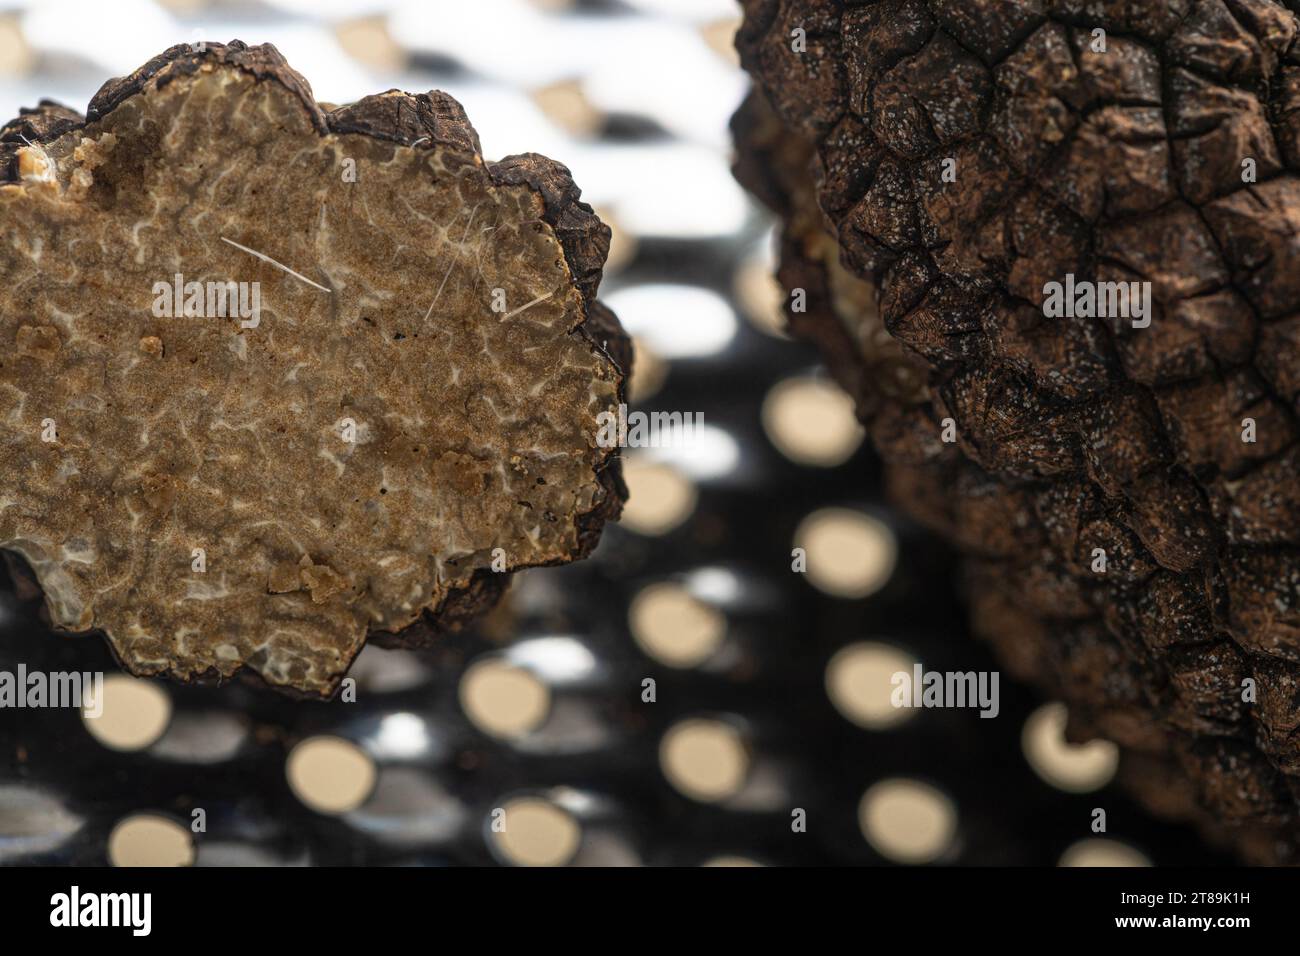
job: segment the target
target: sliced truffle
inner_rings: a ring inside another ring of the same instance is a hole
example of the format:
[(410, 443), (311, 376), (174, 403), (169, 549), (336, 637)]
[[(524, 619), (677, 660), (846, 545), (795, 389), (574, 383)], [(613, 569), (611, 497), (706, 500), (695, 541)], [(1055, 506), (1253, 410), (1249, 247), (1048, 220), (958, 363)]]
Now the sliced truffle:
[(627, 338), (595, 296), (610, 237), (561, 165), (533, 154), (488, 163), (459, 104), (444, 94), (383, 93), (326, 113), (274, 48), (235, 42), (198, 51), (179, 45), (99, 91), (84, 117), (48, 102), (5, 126), (0, 138), (0, 546), (24, 557), (44, 590), (50, 618), (60, 629), (102, 631), (129, 671), (190, 679), (252, 669), (271, 684), (321, 696), (333, 692), (369, 634), (398, 643), (418, 643), (490, 606), (514, 569), (568, 562), (589, 552), (625, 496), (613, 450), (598, 445), (598, 415), (618, 407), (630, 358)]

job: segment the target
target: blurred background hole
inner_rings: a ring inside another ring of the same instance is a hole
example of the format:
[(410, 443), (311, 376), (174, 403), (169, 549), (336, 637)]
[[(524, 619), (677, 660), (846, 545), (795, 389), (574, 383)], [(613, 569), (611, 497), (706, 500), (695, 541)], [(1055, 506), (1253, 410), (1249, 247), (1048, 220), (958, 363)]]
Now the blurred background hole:
[(881, 521), (860, 511), (843, 508), (826, 508), (809, 515), (796, 529), (794, 545), (805, 549), (807, 557), (807, 575), (812, 584), (823, 592), (842, 598), (863, 598), (876, 592), (888, 582), (897, 562), (897, 542), (892, 530)]
[(490, 832), (497, 853), (507, 862), (522, 866), (565, 866), (574, 858), (582, 838), (582, 827), (572, 815), (549, 801), (533, 797), (525, 797), (508, 801), (504, 807), (504, 830)]
[(584, 93), (581, 79), (569, 78), (540, 87), (532, 92), (533, 100), (549, 119), (571, 135), (581, 138), (591, 137), (598, 132), (605, 118), (603, 111), (594, 106)]
[(357, 809), (373, 791), (377, 774), (373, 760), (355, 744), (342, 738), (331, 736), (318, 736), (305, 739), (296, 745), (290, 753), (286, 762), (286, 775), (293, 793), (303, 804), (319, 813), (334, 815)]
[(17, 13), (6, 11), (0, 13), (0, 75), (19, 75), (27, 73), (32, 69), (36, 61), (35, 55), (27, 43), (21, 30)]
[(606, 280), (622, 271), (636, 259), (640, 247), (636, 234), (622, 224), (618, 215), (611, 206), (597, 206), (594, 210), (601, 221), (611, 228), (610, 246), (603, 272), (603, 276)]
[(1061, 856), (1058, 865), (1064, 867), (1149, 867), (1153, 864), (1146, 856), (1135, 848), (1121, 841), (1102, 838), (1087, 838), (1072, 844)]
[(1118, 748), (1112, 742), (1098, 739), (1081, 745), (1070, 743), (1065, 736), (1069, 711), (1063, 703), (1056, 702), (1042, 705), (1027, 718), (1022, 732), (1022, 746), (1026, 759), (1035, 772), (1049, 784), (1067, 792), (1082, 793), (1097, 790), (1111, 781), (1118, 767)]
[(825, 675), (825, 684), (828, 697), (841, 715), (859, 726), (874, 730), (886, 729), (909, 720), (916, 712), (909, 707), (894, 707), (891, 697), (894, 691), (892, 679), (900, 671), (911, 674), (915, 659), (897, 647), (879, 642), (860, 642), (843, 647), (829, 660)]
[(690, 719), (679, 722), (666, 732), (660, 744), (660, 765), (665, 776), (678, 792), (701, 802), (718, 802), (739, 793), (750, 770), (751, 758), (740, 731), (726, 722), (709, 719)]
[(670, 365), (656, 354), (644, 340), (633, 338), (634, 356), (632, 376), (628, 385), (628, 401), (632, 404), (638, 404), (657, 393), (662, 387), (670, 369)]
[(725, 637), (727, 626), (725, 615), (695, 598), (683, 586), (673, 583), (657, 583), (642, 589), (633, 600), (629, 610), (629, 624), (635, 641), (647, 655), (669, 666), (687, 668), (698, 666), (715, 653)]
[(866, 432), (855, 417), (852, 399), (833, 384), (810, 377), (784, 379), (770, 390), (763, 403), (762, 418), (765, 431), (775, 447), (789, 459), (799, 464), (823, 467), (834, 467), (848, 460), (862, 443)]
[(944, 793), (920, 781), (905, 779), (889, 779), (873, 785), (864, 795), (859, 806), (859, 825), (868, 842), (882, 855), (897, 862), (909, 864), (929, 863), (941, 857), (952, 845), (957, 829), (956, 807)]
[(196, 856), (191, 831), (170, 818), (154, 814), (137, 814), (120, 821), (111, 832), (108, 842), (108, 855), (111, 865), (119, 867), (168, 867), (192, 865)]
[(407, 67), (408, 55), (405, 49), (395, 41), (388, 29), (386, 15), (376, 14), (342, 21), (333, 26), (335, 38), (344, 52), (367, 67), (378, 71), (397, 72)]
[(775, 262), (771, 248), (773, 239), (770, 233), (754, 255), (750, 256), (736, 271), (733, 281), (733, 290), (742, 312), (751, 325), (766, 335), (788, 340), (790, 336), (786, 331), (786, 317), (784, 311), (785, 293), (774, 273)]
[(83, 722), (90, 734), (104, 746), (121, 751), (136, 751), (149, 747), (161, 738), (171, 721), (172, 705), (169, 695), (158, 684), (121, 674), (105, 675), (102, 690), (102, 710), (99, 716), (94, 716), (100, 702), (89, 700), (82, 709)]
[(728, 16), (703, 25), (700, 29), (701, 35), (711, 50), (729, 64), (739, 67), (739, 57), (735, 47), (735, 36), (741, 22), (740, 18)]
[(521, 737), (541, 726), (547, 718), (551, 704), (550, 691), (544, 682), (526, 669), (494, 658), (474, 663), (461, 678), (459, 696), (462, 708), (473, 724), (487, 734), (502, 738)]
[(628, 455), (623, 462), (623, 476), (629, 490), (629, 498), (623, 509), (620, 524), (637, 533), (648, 536), (664, 535), (681, 525), (693, 513), (697, 500), (697, 492), (693, 483), (673, 467), (648, 461), (638, 455)]

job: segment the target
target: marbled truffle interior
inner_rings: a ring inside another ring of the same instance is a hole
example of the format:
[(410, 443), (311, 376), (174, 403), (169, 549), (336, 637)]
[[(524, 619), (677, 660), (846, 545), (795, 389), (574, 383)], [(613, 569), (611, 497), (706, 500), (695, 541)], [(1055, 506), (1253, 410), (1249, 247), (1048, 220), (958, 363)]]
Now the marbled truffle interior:
[[(188, 71), (168, 71), (81, 128), (17, 151), (17, 181), (0, 187), (0, 546), (24, 555), (43, 586), (55, 624), (72, 630), (102, 629), (132, 672), (228, 676), (247, 664), (271, 683), (322, 694), (333, 690), (370, 631), (398, 632), (469, 587), (476, 572), (562, 562), (581, 552), (581, 521), (610, 494), (599, 475), (611, 451), (596, 447), (596, 414), (617, 405), (622, 373), (606, 353), (580, 332), (587, 306), (538, 189), (496, 177), (473, 149), (439, 142), (409, 145), (362, 133), (327, 132), (301, 93), (216, 57)], [(203, 282), (203, 311), (212, 310), (208, 282), (250, 308), (232, 315), (167, 315), (177, 299), (162, 289)]]

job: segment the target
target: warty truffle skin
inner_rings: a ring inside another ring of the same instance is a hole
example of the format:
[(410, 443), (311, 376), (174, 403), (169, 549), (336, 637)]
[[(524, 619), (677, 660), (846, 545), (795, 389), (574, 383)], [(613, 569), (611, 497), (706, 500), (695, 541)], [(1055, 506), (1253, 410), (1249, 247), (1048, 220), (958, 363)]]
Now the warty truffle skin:
[(567, 562), (588, 554), (625, 497), (615, 449), (597, 447), (597, 415), (621, 402), (631, 347), (613, 315), (594, 299), (610, 237), (561, 165), (532, 153), (489, 164), (460, 105), (444, 94), (383, 93), (325, 113), (274, 47), (234, 43), (174, 47), (99, 91), (84, 117), (48, 101), (0, 129), (0, 501), (0, 547), (25, 558), (58, 628), (102, 631), (122, 664), (134, 674), (225, 678), (246, 667), (273, 685), (305, 694), (332, 694), (369, 634), (388, 643), (419, 644), (490, 607), (516, 569)]
[[(1259, 0), (880, 0), (744, 0), (746, 15), (736, 43), (757, 90), (736, 118), (740, 178), (783, 216), (780, 277), (787, 290), (803, 289), (807, 310), (788, 314), (794, 331), (819, 343), (887, 462), (895, 499), (963, 550), (974, 627), (999, 650), (1008, 669), (1070, 704), (1072, 740), (1106, 736), (1124, 747), (1121, 775), (1160, 812), (1194, 820), (1256, 862), (1300, 862), (1300, 520), (1296, 451), (1300, 434), (1300, 112), (1296, 4)], [(1120, 316), (1052, 317), (1043, 313), (1048, 287), (1072, 276), (1084, 281), (1149, 283), (1153, 309), (1145, 326)]]

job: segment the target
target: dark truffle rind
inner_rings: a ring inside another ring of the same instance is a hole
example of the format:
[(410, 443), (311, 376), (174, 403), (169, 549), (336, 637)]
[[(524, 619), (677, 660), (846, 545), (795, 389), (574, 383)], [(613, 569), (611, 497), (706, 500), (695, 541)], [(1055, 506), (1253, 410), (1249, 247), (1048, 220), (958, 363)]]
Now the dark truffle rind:
[[(1297, 17), (1273, 0), (1014, 5), (994, 0), (897, 0), (852, 5), (829, 0), (748, 0), (737, 47), (758, 88), (736, 117), (739, 178), (782, 217), (780, 282), (806, 292), (807, 313), (788, 312), (791, 329), (820, 346), (886, 460), (894, 497), (966, 552), (969, 599), (977, 632), (994, 644), (1009, 669), (1071, 705), (1070, 739), (1108, 736), (1125, 750), (1121, 776), (1152, 808), (1194, 820), (1214, 839), (1233, 843), (1250, 861), (1300, 862), (1300, 761), (1295, 728), (1300, 708), (1300, 519), (1293, 451), (1300, 436), (1296, 337), (1288, 332), (1300, 307), (1295, 237), (1300, 219), (1300, 155), (1296, 151)], [(1069, 274), (1086, 281), (1149, 281), (1153, 290), (1151, 325), (1135, 328), (1120, 318), (1049, 319), (1041, 311), (1045, 285)], [(919, 391), (897, 390), (879, 373), (882, 346), (870, 333), (881, 322), (922, 376)], [(846, 301), (838, 269), (878, 288), (879, 300), (861, 308)], [(938, 440), (944, 418), (957, 424), (956, 443)], [(1110, 560), (1104, 576), (1091, 567), (1098, 546)], [(1257, 423), (1256, 441), (1240, 440), (1246, 418)], [(806, 50), (791, 45), (797, 26), (805, 30)], [(1243, 700), (1245, 679), (1254, 680), (1256, 699)]]

